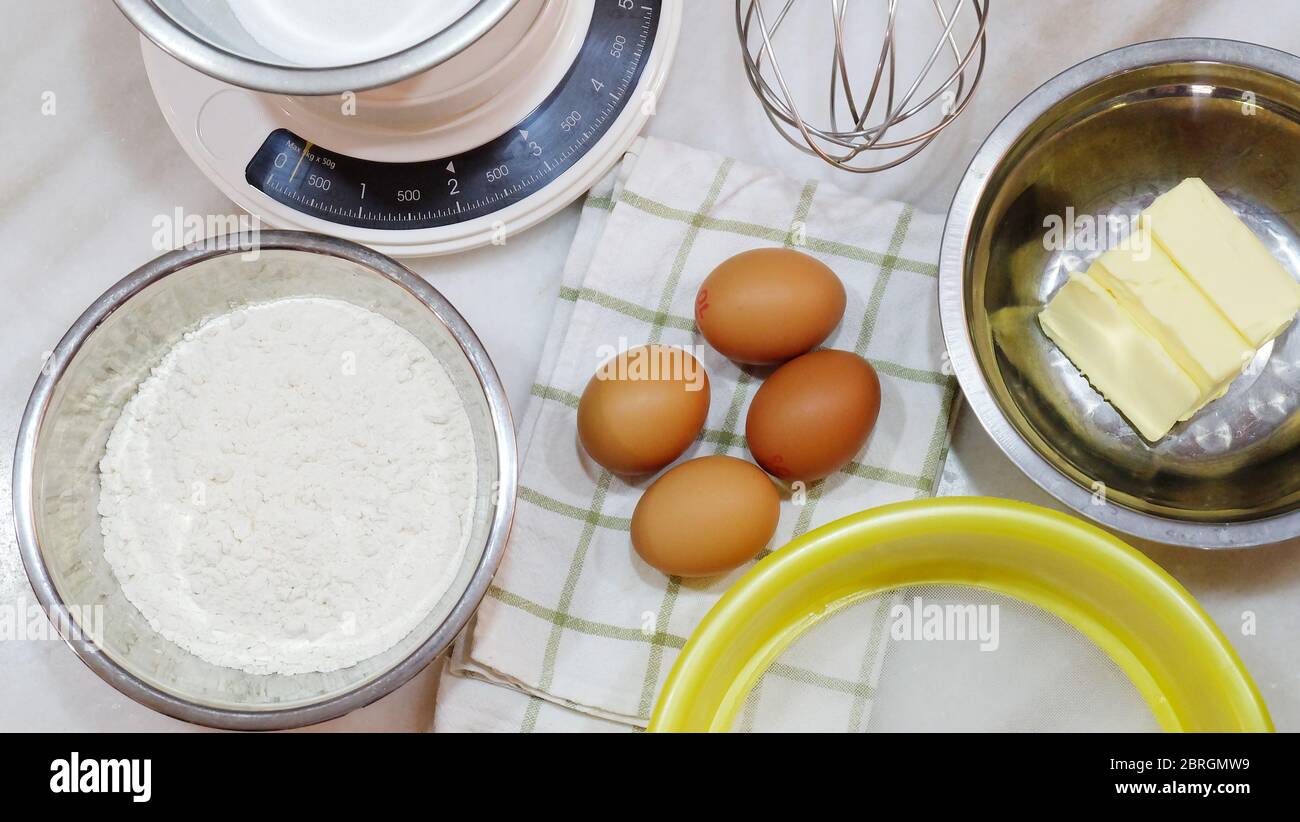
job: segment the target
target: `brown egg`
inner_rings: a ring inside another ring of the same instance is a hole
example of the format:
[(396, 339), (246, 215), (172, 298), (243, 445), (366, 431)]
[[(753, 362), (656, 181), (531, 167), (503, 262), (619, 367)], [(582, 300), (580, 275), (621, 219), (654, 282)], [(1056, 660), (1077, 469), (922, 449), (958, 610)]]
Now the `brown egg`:
[(635, 509), (631, 524), (631, 540), (636, 551), (647, 563), (666, 574), (691, 577), (710, 576), (728, 571), (744, 563), (765, 547), (775, 531), (779, 517), (780, 494), (771, 479), (752, 463), (729, 456), (708, 456), (687, 461), (663, 474), (644, 492)]
[(779, 363), (810, 351), (825, 340), (837, 326), (845, 310), (846, 296), (842, 282), (828, 266), (808, 255), (791, 249), (765, 248), (743, 252), (724, 261), (707, 276), (696, 295), (695, 319), (702, 336), (718, 351), (735, 362), (764, 365)]
[(881, 392), (878, 376), (867, 360), (847, 351), (821, 350), (796, 358), (774, 371), (757, 391), (747, 414), (746, 431), (748, 446), (756, 461), (771, 474), (787, 481), (813, 481), (832, 474), (847, 465), (861, 449), (875, 425), (880, 410)]
[(652, 473), (667, 465), (683, 453), (698, 436), (706, 420), (710, 399), (708, 375), (697, 359), (683, 349), (662, 345), (648, 345), (623, 351), (600, 366), (583, 392), (577, 411), (578, 434), (583, 447), (594, 460), (612, 472), (628, 475)]

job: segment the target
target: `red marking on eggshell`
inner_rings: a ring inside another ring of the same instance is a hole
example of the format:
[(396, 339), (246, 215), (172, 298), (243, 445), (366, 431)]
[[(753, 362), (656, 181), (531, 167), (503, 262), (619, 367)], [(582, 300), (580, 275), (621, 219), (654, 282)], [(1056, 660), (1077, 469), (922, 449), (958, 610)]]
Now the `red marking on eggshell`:
[(697, 317), (704, 313), (709, 306), (708, 299), (708, 289), (701, 288), (697, 295), (696, 302), (696, 315)]

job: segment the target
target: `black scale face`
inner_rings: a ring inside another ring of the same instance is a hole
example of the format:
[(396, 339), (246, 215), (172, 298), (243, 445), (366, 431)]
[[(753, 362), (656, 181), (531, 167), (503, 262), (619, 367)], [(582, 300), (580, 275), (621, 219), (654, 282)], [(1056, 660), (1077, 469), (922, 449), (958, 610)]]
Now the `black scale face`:
[(613, 124), (625, 107), (642, 103), (631, 99), (652, 49), (661, 16), (662, 0), (596, 0), (591, 23), (578, 55), (559, 86), (542, 103), (511, 130), (484, 145), (457, 155), (417, 162), (387, 163), (347, 156), (313, 144), (287, 129), (277, 129), (269, 135), (246, 168), (246, 182), (270, 197), (305, 214), (334, 223), (379, 230), (409, 230), (451, 225), (492, 214), (538, 191), (582, 157)]

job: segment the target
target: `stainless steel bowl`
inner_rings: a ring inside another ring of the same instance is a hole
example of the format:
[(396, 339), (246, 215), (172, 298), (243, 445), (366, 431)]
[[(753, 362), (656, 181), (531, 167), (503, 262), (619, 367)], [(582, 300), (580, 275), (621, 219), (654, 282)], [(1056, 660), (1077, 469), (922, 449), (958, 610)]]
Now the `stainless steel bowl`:
[(467, 48), (495, 26), (520, 0), (482, 0), (447, 29), (422, 42), (388, 56), (358, 64), (321, 67), (307, 67), (290, 64), (263, 48), (240, 24), (226, 4), (209, 0), (114, 0), (119, 8), (141, 33), (174, 57), (213, 78), (250, 89), (292, 95), (322, 95), (365, 90), (395, 83), (439, 65)]
[[(87, 665), (121, 692), (150, 707), (183, 720), (224, 728), (275, 729), (310, 724), (334, 718), (382, 697), (415, 675), (458, 636), (485, 594), (502, 556), (512, 517), (517, 477), (515, 438), (504, 389), (487, 354), (467, 323), (433, 287), (398, 263), (364, 247), (324, 235), (270, 230), (256, 237), (257, 259), (245, 259), (249, 241), (219, 237), (199, 246), (167, 253), (130, 274), (103, 294), (67, 331), (36, 383), (19, 429), (13, 476), (13, 500), (19, 549), (37, 598), (54, 624), (86, 629), (68, 643)], [(98, 517), (99, 465), (110, 430), (139, 383), (181, 335), (209, 317), (249, 303), (306, 295), (339, 298), (381, 314), (417, 336), (444, 365), (469, 414), (477, 455), (478, 487), (469, 548), (452, 588), (411, 633), (388, 651), (341, 671), (292, 675), (255, 675), (207, 663), (158, 635), (123, 594), (104, 557)], [(102, 606), (103, 631), (75, 621)]]
[(1184, 177), (1201, 176), (1248, 223), (1295, 276), (1300, 274), (1300, 236), (1291, 221), (1300, 209), (1300, 176), (1293, 161), (1300, 152), (1300, 57), (1247, 43), (1213, 39), (1172, 39), (1130, 46), (1092, 58), (1051, 79), (1018, 104), (992, 132), (974, 158), (955, 196), (944, 233), (940, 265), (941, 319), (953, 368), (975, 414), (1004, 452), (1041, 487), (1082, 514), (1123, 532), (1164, 543), (1213, 548), (1267, 544), (1300, 535), (1300, 333), (1294, 327), (1265, 348), (1229, 391), (1155, 445), (1146, 443), (1040, 331), (1035, 315), (1071, 271), (1083, 270), (1097, 253), (1047, 248), (1045, 220), (1054, 215), (1133, 215)]

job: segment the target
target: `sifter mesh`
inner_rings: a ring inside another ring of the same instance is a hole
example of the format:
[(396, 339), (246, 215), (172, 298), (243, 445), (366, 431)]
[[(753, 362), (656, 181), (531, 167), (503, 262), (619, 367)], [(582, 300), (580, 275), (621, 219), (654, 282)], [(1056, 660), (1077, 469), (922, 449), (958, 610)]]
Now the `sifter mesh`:
[(1109, 656), (1072, 626), (1052, 614), (1023, 601), (968, 586), (924, 585), (897, 589), (852, 602), (813, 624), (775, 659), (757, 681), (736, 719), (734, 731), (1159, 731), (1159, 725), (1136, 688)]

